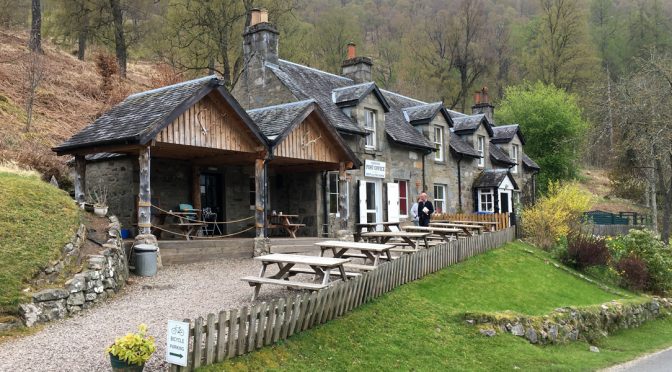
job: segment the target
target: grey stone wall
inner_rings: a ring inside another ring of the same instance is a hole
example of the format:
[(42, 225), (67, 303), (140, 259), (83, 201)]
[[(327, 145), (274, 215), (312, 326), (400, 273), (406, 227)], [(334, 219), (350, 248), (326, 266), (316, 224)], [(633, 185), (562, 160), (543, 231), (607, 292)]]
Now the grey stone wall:
[(138, 193), (138, 168), (137, 159), (130, 157), (120, 157), (107, 160), (87, 163), (86, 172), (86, 184), (88, 189), (98, 184), (105, 185), (108, 189), (108, 196), (109, 214), (117, 216), (123, 226), (132, 227), (136, 220), (135, 209), (135, 199)]
[[(38, 323), (45, 323), (57, 319), (63, 318), (88, 308), (104, 300), (118, 291), (124, 286), (129, 274), (127, 259), (120, 236), (121, 225), (116, 217), (111, 216), (108, 228), (108, 239), (98, 255), (88, 255), (84, 271), (76, 274), (66, 282), (62, 288), (55, 288), (45, 289), (32, 294), (32, 302), (19, 305), (20, 316), (25, 325), (30, 327)], [(81, 227), (69, 243), (63, 248), (62, 263), (63, 264), (78, 251), (82, 243), (86, 238), (86, 229)]]

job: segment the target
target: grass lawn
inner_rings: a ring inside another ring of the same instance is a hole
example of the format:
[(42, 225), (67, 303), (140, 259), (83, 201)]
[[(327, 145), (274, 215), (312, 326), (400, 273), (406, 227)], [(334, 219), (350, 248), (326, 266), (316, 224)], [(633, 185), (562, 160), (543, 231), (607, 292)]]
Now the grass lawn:
[[(612, 300), (618, 297), (554, 267), (538, 257), (545, 255), (538, 251), (536, 257), (524, 251), (533, 248), (517, 242), (479, 256), (402, 287), (336, 320), (309, 331), (294, 336), (286, 342), (217, 365), (206, 367), (204, 371), (236, 370), (240, 371), (276, 369), (303, 370), (508, 370), (519, 368), (525, 370), (549, 369), (570, 370), (586, 370), (605, 366), (630, 359), (641, 353), (672, 345), (672, 319), (658, 320), (636, 330), (625, 330), (598, 343), (601, 353), (589, 353), (589, 344), (582, 342), (557, 346), (536, 346), (519, 337), (503, 334), (490, 338), (481, 335), (476, 328), (465, 323), (462, 315), (468, 311), (512, 311), (533, 315), (545, 314), (560, 306), (575, 306), (596, 304)], [(638, 298), (631, 294), (628, 299)]]
[(31, 278), (39, 269), (58, 257), (62, 248), (72, 236), (78, 226), (79, 214), (75, 204), (66, 193), (41, 180), (35, 175), (18, 174), (0, 169), (0, 312), (15, 313), (25, 285), (24, 281)]

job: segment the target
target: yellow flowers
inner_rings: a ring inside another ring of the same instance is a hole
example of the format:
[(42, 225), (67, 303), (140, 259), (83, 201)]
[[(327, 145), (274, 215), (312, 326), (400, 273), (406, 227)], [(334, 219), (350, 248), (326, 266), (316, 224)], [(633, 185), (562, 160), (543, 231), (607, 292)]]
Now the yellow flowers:
[(148, 361), (156, 349), (154, 337), (146, 335), (148, 327), (143, 323), (138, 326), (138, 333), (129, 333), (122, 337), (117, 338), (112, 346), (106, 349), (107, 352), (130, 364), (143, 365)]
[(581, 189), (577, 183), (563, 183), (550, 181), (548, 188), (548, 194), (540, 199), (534, 206), (524, 210), (522, 214), (524, 231), (529, 236), (533, 243), (545, 249), (550, 249), (562, 237), (567, 235), (570, 231), (572, 224), (578, 224), (583, 213), (590, 208), (591, 194)]

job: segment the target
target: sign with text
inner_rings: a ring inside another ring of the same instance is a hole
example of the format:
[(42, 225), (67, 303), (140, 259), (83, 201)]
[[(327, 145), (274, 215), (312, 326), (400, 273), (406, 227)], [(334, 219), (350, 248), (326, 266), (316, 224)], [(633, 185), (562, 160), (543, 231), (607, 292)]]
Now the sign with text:
[(385, 178), (386, 172), (386, 163), (378, 161), (370, 160), (365, 160), (365, 173), (364, 171), (366, 177)]
[(190, 324), (186, 322), (170, 320), (168, 322), (166, 352), (166, 361), (169, 363), (186, 367), (188, 358), (189, 346), (189, 332)]

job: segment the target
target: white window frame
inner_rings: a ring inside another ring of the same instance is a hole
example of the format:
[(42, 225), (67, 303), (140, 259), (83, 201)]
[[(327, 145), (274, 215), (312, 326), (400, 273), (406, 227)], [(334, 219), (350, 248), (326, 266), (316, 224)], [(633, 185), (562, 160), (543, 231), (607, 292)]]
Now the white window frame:
[[(490, 212), (494, 213), (494, 192), (492, 188), (486, 189), (478, 189), (478, 212)], [(483, 197), (486, 197), (489, 196), (491, 200), (483, 200)], [(489, 206), (491, 208), (488, 208), (488, 204)]]
[[(442, 184), (434, 184), (434, 208), (436, 213), (446, 213), (446, 185)], [(441, 197), (439, 197), (439, 192), (436, 191), (441, 189)], [(441, 205), (441, 207), (438, 206)]]
[[(327, 172), (327, 183), (326, 187), (327, 191), (327, 209), (330, 215), (335, 215), (335, 217), (340, 217), (340, 213), (338, 210), (339, 186), (340, 188), (339, 179), (339, 174), (338, 170), (333, 172)], [(345, 192), (346, 196), (346, 218), (347, 218), (349, 206), (349, 181), (346, 181), (346, 188)], [(336, 207), (336, 212), (331, 212), (331, 194), (335, 194), (337, 202)], [(331, 177), (335, 177), (336, 181), (336, 188), (335, 192), (331, 188)]]
[(435, 147), (438, 151), (435, 151), (435, 161), (444, 161), (444, 131), (443, 127), (439, 126), (434, 126), (434, 137), (433, 139)]
[(479, 136), (481, 135), (477, 136), (477, 144), (476, 148), (480, 156), (478, 160), (478, 167), (484, 167), (485, 163), (485, 136)]
[[(399, 201), (400, 213), (400, 217), (406, 218), (408, 217), (410, 208), (413, 204), (409, 205), (409, 180), (405, 180), (399, 179), (394, 181), (399, 184)], [(402, 182), (404, 186), (405, 184), (405, 203), (403, 200), (401, 196)], [(406, 214), (401, 213), (402, 210), (401, 205), (405, 205)], [(406, 204), (401, 204), (404, 203)]]
[(376, 149), (377, 125), (376, 115), (376, 111), (369, 109), (364, 109), (365, 115), (365, 119), (364, 128), (368, 133), (365, 138), (365, 149)]
[(511, 159), (516, 164), (512, 167), (511, 172), (514, 174), (518, 173), (519, 153), (519, 146), (516, 144), (512, 144), (512, 154)]

